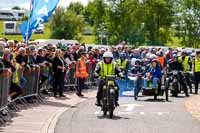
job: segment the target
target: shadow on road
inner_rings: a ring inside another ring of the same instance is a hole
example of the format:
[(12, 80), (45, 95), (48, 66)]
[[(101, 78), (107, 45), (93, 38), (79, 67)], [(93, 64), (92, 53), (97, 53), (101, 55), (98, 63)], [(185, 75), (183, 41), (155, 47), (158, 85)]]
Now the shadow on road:
[(130, 119), (130, 118), (118, 116), (114, 115), (112, 119), (110, 119), (108, 115), (105, 116), (101, 115), (102, 116), (97, 116), (98, 119), (103, 119), (114, 120), (126, 119), (126, 120)]

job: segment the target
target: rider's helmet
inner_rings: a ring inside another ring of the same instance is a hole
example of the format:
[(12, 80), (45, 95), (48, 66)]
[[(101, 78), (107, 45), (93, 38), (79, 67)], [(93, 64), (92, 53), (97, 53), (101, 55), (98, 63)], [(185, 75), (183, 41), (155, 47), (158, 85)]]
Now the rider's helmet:
[(158, 56), (163, 56), (163, 51), (159, 50), (161, 51), (157, 51), (156, 54)]
[(200, 54), (200, 50), (197, 50), (196, 53), (197, 55)]
[[(114, 58), (112, 52), (106, 51), (108, 52), (106, 52), (103, 54), (103, 58), (104, 62), (108, 64), (111, 63), (113, 58)], [(106, 58), (110, 58), (110, 61), (108, 63), (106, 59)]]
[(197, 54), (193, 52), (191, 55), (191, 56), (193, 59), (196, 55)]
[(120, 55), (120, 59), (121, 58), (125, 59), (126, 58), (126, 54), (125, 53), (121, 53)]
[(187, 51), (185, 50), (182, 51), (182, 56), (186, 56), (187, 55)]
[(172, 53), (173, 55), (176, 54), (177, 56), (177, 51), (173, 51)]
[(142, 61), (140, 59), (136, 59), (135, 64), (137, 66), (141, 65), (142, 63)]

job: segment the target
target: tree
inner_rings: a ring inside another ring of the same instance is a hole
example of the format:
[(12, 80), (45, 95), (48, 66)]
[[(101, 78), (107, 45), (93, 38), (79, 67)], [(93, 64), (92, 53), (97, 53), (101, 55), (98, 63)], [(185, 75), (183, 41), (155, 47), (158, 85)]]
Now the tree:
[(179, 0), (175, 2), (174, 5), (177, 8), (174, 8), (176, 13), (175, 19), (174, 26), (176, 30), (176, 34), (175, 35), (179, 37), (182, 41), (182, 44), (189, 47), (199, 47), (200, 41), (200, 5), (200, 1), (198, 0)]
[(15, 6), (11, 9), (16, 10), (20, 10), (22, 9), (18, 6)]
[(74, 12), (78, 15), (81, 15), (84, 9), (84, 5), (83, 7), (82, 3), (78, 2), (71, 2), (68, 7), (67, 10), (70, 10)]
[(60, 8), (57, 8), (50, 21), (50, 27), (52, 31), (51, 38), (62, 39), (80, 39), (79, 32), (80, 34), (83, 28), (84, 20), (81, 16), (76, 14), (75, 12), (71, 11), (67, 11), (63, 8), (59, 7)]

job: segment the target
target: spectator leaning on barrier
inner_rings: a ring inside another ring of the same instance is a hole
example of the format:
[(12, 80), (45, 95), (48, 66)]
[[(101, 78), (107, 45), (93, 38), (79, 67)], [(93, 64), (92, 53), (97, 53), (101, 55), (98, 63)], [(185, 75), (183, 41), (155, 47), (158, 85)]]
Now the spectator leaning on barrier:
[(22, 47), (20, 49), (19, 47), (18, 53), (16, 57), (16, 58), (17, 64), (18, 62), (21, 66), (25, 67), (26, 65), (28, 68), (27, 64), (28, 66), (28, 60), (26, 54), (26, 49)]
[(82, 88), (83, 90), (85, 86), (84, 83), (85, 80), (88, 76), (86, 62), (87, 64), (87, 59), (86, 54), (85, 52), (81, 52), (81, 56), (78, 60), (76, 65), (76, 69), (77, 85), (77, 96), (83, 96), (82, 92)]

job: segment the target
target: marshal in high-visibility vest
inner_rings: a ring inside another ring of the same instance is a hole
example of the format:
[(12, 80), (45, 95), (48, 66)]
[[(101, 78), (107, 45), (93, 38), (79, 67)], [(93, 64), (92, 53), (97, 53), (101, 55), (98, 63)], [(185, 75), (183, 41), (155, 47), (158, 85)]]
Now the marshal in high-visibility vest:
[(186, 72), (190, 70), (190, 66), (189, 63), (188, 63), (190, 58), (188, 57), (190, 56), (185, 56), (185, 59), (183, 61), (182, 57), (179, 57), (178, 59), (181, 63), (182, 61), (182, 63), (184, 67), (184, 71)]
[(88, 77), (87, 68), (86, 64), (84, 60), (80, 58), (77, 63), (76, 66), (76, 77), (87, 78)]
[(115, 73), (116, 63), (114, 62), (108, 64), (103, 62), (104, 61), (100, 62), (100, 74), (101, 78), (106, 77), (108, 75), (115, 75)]
[(200, 72), (200, 59), (198, 59), (196, 58), (194, 62), (194, 72)]
[(117, 65), (125, 70), (127, 66), (128, 62), (128, 60), (127, 59), (123, 60), (119, 59), (117, 61)]

